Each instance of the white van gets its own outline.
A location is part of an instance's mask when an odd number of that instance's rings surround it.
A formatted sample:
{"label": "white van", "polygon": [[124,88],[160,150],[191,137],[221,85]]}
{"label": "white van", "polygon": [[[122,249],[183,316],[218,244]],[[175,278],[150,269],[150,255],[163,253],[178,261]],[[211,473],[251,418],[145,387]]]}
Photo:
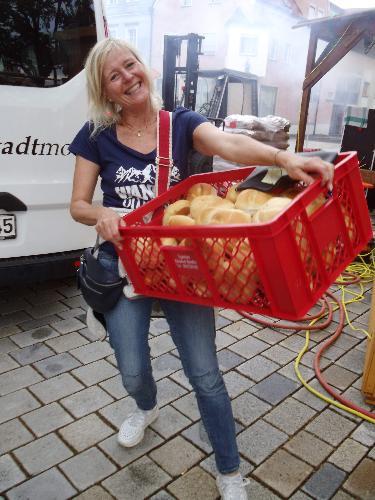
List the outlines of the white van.
{"label": "white van", "polygon": [[[69,143],[87,118],[87,109],[85,77],[82,71],[84,61],[89,49],[96,41],[105,37],[105,21],[102,0],[48,0],[40,3],[38,13],[32,11],[36,2],[26,2],[21,13],[14,11],[14,2],[3,2],[0,38],[0,286],[10,285],[19,282],[32,282],[65,276],[73,273],[73,264],[77,259],[82,249],[93,244],[95,238],[94,229],[72,221],[69,210],[74,163],[74,158],[68,151]],[[39,33],[35,36],[35,21],[39,19]]]}

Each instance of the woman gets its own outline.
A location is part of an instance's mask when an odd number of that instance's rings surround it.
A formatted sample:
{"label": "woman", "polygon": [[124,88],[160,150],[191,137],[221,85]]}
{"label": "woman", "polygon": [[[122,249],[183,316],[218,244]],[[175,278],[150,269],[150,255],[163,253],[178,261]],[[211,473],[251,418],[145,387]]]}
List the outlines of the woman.
{"label": "woman", "polygon": [[[91,121],[85,124],[72,143],[69,150],[76,155],[76,162],[70,213],[76,221],[89,225],[94,225],[103,242],[98,258],[104,266],[115,271],[118,263],[114,246],[121,247],[119,227],[124,224],[120,215],[136,208],[153,197],[157,132],[157,115],[161,103],[153,88],[152,78],[136,51],[123,41],[107,39],[96,44],[90,52],[86,64]],[[165,300],[160,300],[161,305],[170,326],[171,335],[177,347],[185,373],[194,389],[202,419],[214,451],[218,471],[217,484],[223,499],[247,499],[243,478],[238,472],[239,461],[231,403],[220,372],[216,355],[214,314],[211,308]],[[124,421],[120,428],[118,438],[120,444],[127,447],[134,446],[142,440],[146,427],[157,418],[156,387],[152,374],[148,338],[152,301],[151,297],[131,300],[123,296],[112,310],[105,314],[106,325],[125,388],[136,401],[137,410]],[[333,166],[316,158],[303,159],[291,153],[266,146],[247,137],[222,132],[197,113],[179,107],[173,114],[173,160],[172,185],[186,176],[187,158],[191,147],[205,155],[218,155],[228,160],[244,164],[273,165],[283,166],[291,177],[309,184],[313,180],[310,174],[319,174],[327,188],[332,190]],[[103,206],[94,206],[91,201],[99,175],[103,192]]]}

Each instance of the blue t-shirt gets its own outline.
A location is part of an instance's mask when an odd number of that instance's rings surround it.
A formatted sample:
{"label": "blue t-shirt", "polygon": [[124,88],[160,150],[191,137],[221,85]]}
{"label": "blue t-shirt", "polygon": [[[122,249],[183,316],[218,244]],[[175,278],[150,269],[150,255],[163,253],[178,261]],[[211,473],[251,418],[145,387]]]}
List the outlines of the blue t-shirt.
{"label": "blue t-shirt", "polygon": [[[78,133],[69,147],[69,151],[99,165],[104,206],[122,208],[125,212],[134,210],[154,197],[156,149],[146,155],[126,146],[118,141],[115,126],[109,127],[90,137],[92,130],[92,124],[88,121]],[[173,113],[172,138],[172,153],[174,165],[171,175],[171,185],[172,185],[187,177],[188,154],[193,147],[193,132],[198,125],[207,121],[202,115],[182,107],[178,107]]]}

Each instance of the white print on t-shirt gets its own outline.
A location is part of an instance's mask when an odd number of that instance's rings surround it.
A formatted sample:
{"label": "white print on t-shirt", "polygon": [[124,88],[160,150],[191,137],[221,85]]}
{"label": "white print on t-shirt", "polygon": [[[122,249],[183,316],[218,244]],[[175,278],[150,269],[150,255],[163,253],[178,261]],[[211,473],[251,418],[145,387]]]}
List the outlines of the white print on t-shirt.
{"label": "white print on t-shirt", "polygon": [[[117,169],[116,174],[115,183],[126,183],[126,185],[118,186],[115,187],[116,194],[121,198],[123,207],[129,210],[133,210],[137,208],[154,197],[154,189],[156,168],[154,164],[148,163],[142,171],[133,167],[125,168],[121,166]],[[173,165],[171,175],[171,186],[180,180],[180,174],[179,169]]]}
{"label": "white print on t-shirt", "polygon": [[127,182],[132,181],[138,183],[151,183],[155,178],[155,165],[151,164],[146,164],[146,167],[142,170],[137,169],[133,167],[130,167],[126,169],[121,165],[116,172],[116,176],[115,183],[123,182]]}

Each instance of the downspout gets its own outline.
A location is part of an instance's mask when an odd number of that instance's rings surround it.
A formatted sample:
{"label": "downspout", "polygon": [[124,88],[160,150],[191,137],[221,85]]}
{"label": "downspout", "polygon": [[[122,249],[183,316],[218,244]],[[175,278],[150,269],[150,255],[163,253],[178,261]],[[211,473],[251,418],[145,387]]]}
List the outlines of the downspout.
{"label": "downspout", "polygon": [[154,10],[155,6],[158,1],[159,0],[153,0],[151,5],[150,8],[150,34],[149,53],[149,65],[151,68],[152,64],[152,51],[154,28]]}

